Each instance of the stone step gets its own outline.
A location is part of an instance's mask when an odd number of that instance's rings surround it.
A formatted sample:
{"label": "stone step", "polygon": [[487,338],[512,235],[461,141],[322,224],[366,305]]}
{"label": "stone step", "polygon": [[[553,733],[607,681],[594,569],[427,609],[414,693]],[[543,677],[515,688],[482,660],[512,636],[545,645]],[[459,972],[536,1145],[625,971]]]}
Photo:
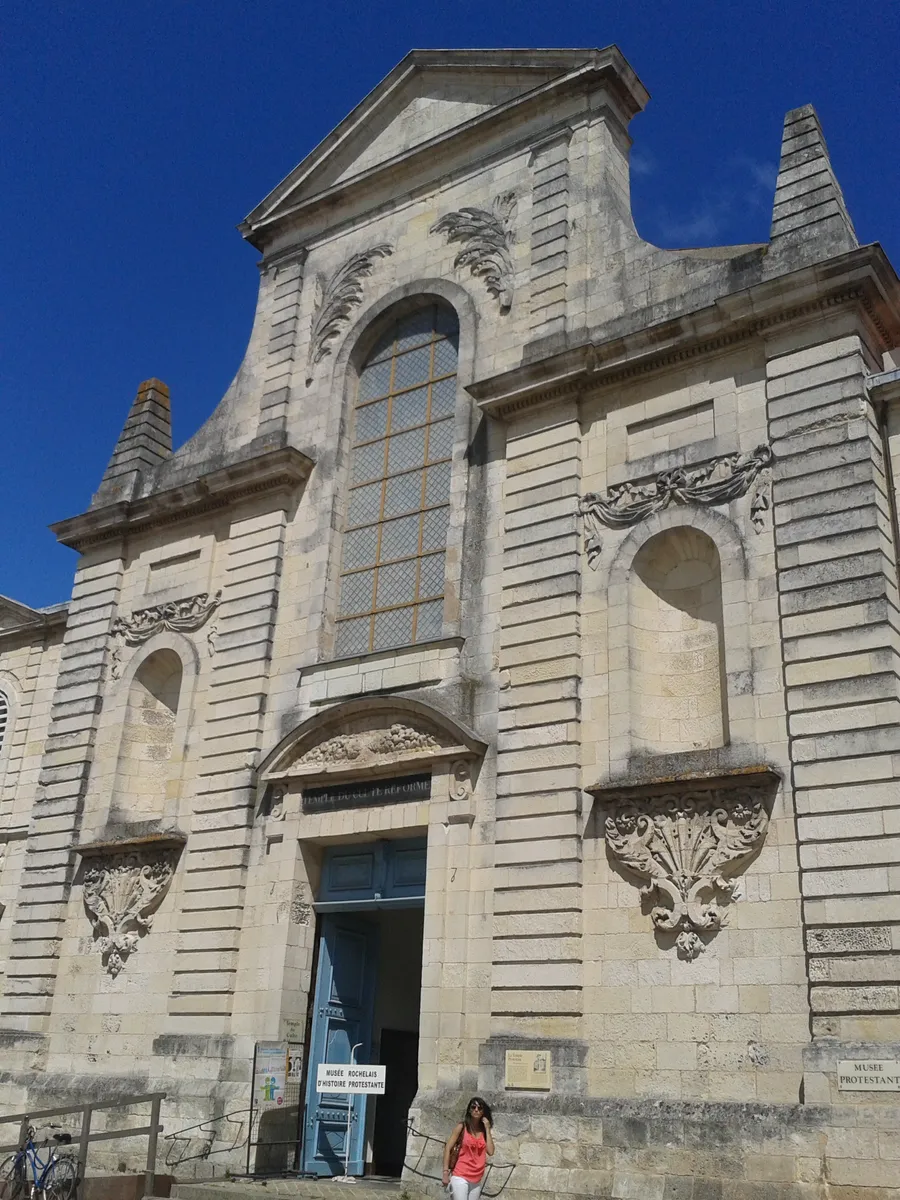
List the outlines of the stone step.
{"label": "stone step", "polygon": [[431,1194],[417,1185],[394,1180],[357,1179],[350,1183],[326,1179],[271,1178],[267,1180],[238,1179],[229,1180],[213,1180],[196,1182],[174,1183],[171,1194],[172,1200],[368,1200],[431,1200]]}

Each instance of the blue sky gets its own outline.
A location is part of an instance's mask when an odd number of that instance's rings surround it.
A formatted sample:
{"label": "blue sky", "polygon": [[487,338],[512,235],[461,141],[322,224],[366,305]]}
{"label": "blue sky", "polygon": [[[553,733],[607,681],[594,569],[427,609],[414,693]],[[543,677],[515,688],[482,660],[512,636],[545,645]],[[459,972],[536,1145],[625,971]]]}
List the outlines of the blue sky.
{"label": "blue sky", "polygon": [[4,11],[0,108],[5,117],[3,170],[6,223],[0,376],[4,432],[0,478],[0,592],[37,606],[68,598],[76,555],[56,543],[46,524],[85,510],[102,474],[139,381],[155,374],[171,385],[176,443],[184,442],[213,409],[239,364],[251,323],[257,283],[256,255],[233,227],[412,47],[619,46],[652,94],[647,110],[634,121],[633,205],[640,234],[661,246],[739,243],[766,239],[783,113],[808,101],[817,107],[835,167],[862,242],[879,240],[900,269],[900,6],[882,3],[710,2],[459,0],[455,3],[237,2],[230,0],[7,1]]}

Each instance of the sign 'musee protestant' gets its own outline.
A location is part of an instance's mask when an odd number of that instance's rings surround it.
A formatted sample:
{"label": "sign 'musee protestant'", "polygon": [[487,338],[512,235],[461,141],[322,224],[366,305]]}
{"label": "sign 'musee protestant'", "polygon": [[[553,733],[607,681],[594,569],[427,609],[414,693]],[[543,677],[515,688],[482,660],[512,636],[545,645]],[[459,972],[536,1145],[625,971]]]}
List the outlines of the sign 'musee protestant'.
{"label": "sign 'musee protestant'", "polygon": [[344,1093],[368,1093],[383,1094],[385,1090],[386,1067],[382,1065],[320,1063],[317,1068],[316,1089],[319,1093],[339,1092]]}
{"label": "sign 'musee protestant'", "polygon": [[838,1090],[867,1091],[900,1091],[900,1060],[843,1060],[838,1062]]}

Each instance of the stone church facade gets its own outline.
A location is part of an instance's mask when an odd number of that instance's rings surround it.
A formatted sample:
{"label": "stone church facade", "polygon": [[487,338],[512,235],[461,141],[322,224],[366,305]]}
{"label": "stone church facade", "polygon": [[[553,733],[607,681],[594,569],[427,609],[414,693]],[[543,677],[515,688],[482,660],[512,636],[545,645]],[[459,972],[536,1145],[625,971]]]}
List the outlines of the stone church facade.
{"label": "stone church facade", "polygon": [[[46,610],[0,605],[0,1094],[6,1111],[163,1087],[168,1131],[247,1107],[254,1045],[283,1039],[304,1044],[302,1165],[312,1171],[400,1171],[409,1110],[406,1175],[435,1173],[437,1142],[472,1091],[495,1102],[499,1182],[514,1196],[881,1197],[898,1194],[900,1095],[900,686],[897,509],[900,283],[879,245],[859,245],[811,106],[786,115],[769,242],[671,252],[642,241],[630,217],[628,125],[649,96],[616,47],[603,50],[412,52],[240,226],[261,257],[260,302],[236,380],[200,432],[173,453],[168,387],[144,382],[90,507],[53,528],[80,556],[70,602]],[[387,1063],[388,1093],[354,1101],[347,1146],[345,1098],[315,1091],[316,1063],[347,1061],[355,1044],[357,1062]],[[202,1169],[241,1167],[217,1145]]]}

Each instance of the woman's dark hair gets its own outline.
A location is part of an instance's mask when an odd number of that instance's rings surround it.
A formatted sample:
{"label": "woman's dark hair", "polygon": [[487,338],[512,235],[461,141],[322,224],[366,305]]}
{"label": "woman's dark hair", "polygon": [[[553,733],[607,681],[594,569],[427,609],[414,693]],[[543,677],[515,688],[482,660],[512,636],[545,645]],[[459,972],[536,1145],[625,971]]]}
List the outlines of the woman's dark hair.
{"label": "woman's dark hair", "polygon": [[481,1096],[475,1096],[470,1099],[467,1105],[463,1120],[465,1126],[471,1134],[475,1134],[476,1128],[471,1114],[473,1104],[480,1104],[483,1118],[487,1118],[492,1124],[493,1120],[492,1111],[490,1106]]}

